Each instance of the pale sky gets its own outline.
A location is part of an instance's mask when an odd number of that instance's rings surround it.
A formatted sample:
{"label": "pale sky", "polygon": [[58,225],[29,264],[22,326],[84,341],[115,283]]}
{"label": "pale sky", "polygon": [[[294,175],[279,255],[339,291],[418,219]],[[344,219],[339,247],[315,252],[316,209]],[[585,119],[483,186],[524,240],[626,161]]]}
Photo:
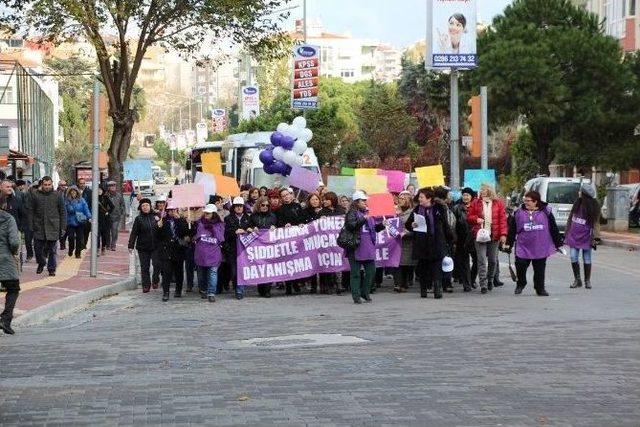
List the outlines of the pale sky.
{"label": "pale sky", "polygon": [[[342,33],[350,33],[353,37],[377,40],[388,43],[398,48],[403,48],[425,37],[426,25],[426,0],[307,0],[307,16],[309,21],[315,18],[321,19],[323,25],[329,32]],[[512,0],[477,0],[478,6],[478,19],[486,22],[491,21],[494,16],[501,13]],[[295,19],[302,19],[303,11],[302,4],[304,0],[292,0],[288,6],[300,6],[292,10],[287,29],[293,29]]]}

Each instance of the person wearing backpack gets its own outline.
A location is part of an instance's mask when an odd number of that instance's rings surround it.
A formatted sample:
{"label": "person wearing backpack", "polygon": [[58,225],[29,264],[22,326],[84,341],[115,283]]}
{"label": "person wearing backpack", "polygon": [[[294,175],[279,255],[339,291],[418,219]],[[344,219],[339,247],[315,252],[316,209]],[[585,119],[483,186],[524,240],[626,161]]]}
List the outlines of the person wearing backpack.
{"label": "person wearing backpack", "polygon": [[534,288],[538,296],[550,296],[545,288],[545,272],[547,259],[558,251],[562,246],[562,238],[560,234],[553,214],[547,203],[541,201],[541,195],[535,191],[528,191],[523,198],[523,205],[509,219],[509,230],[506,244],[502,248],[509,253],[515,242],[517,281],[515,295],[521,294],[527,283],[526,275],[529,265],[533,264],[534,278]]}
{"label": "person wearing backpack", "polygon": [[570,212],[565,233],[565,243],[569,246],[570,250],[571,264],[574,276],[574,281],[569,288],[577,288],[582,286],[580,274],[580,265],[579,261],[580,251],[582,251],[583,262],[584,266],[584,285],[586,289],[591,289],[591,284],[592,248],[595,248],[600,239],[599,230],[600,206],[598,202],[595,198],[596,193],[594,187],[587,183],[582,183],[580,188],[579,197],[573,206]]}
{"label": "person wearing backpack", "polygon": [[498,245],[506,243],[508,230],[505,205],[496,194],[494,187],[488,184],[482,184],[479,193],[479,197],[472,202],[467,212],[467,221],[471,228],[471,232],[474,239],[478,266],[478,273],[482,295],[493,289],[493,282],[498,255]]}

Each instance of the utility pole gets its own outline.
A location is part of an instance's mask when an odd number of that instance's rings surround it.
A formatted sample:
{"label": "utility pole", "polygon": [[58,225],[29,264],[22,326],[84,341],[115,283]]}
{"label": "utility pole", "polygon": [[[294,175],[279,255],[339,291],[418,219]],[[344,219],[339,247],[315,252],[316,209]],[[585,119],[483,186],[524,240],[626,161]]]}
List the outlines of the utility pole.
{"label": "utility pole", "polygon": [[303,0],[303,32],[304,42],[306,45],[307,39],[307,0]]}
{"label": "utility pole", "polygon": [[98,234],[98,206],[99,166],[100,140],[99,142],[100,114],[100,84],[97,78],[94,78],[93,99],[93,146],[92,169],[92,209],[91,232],[91,249],[90,272],[90,277],[97,277]]}
{"label": "utility pole", "polygon": [[452,189],[457,190],[460,188],[460,175],[459,152],[459,115],[458,74],[457,69],[453,68],[452,67],[450,77],[450,122],[451,126],[450,133],[450,185]]}
{"label": "utility pole", "polygon": [[481,90],[480,94],[481,100],[481,124],[482,122],[481,131],[481,169],[488,169],[488,111],[487,86],[481,86]]}

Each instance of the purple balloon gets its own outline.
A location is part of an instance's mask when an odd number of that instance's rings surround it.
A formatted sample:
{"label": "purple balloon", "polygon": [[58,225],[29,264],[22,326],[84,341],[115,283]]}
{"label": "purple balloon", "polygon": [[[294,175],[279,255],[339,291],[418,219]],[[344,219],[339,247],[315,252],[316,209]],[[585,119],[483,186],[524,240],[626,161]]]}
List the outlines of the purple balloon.
{"label": "purple balloon", "polygon": [[292,170],[292,167],[290,165],[286,165],[285,172],[284,170],[283,176],[289,176]]}
{"label": "purple balloon", "polygon": [[274,173],[277,173],[283,175],[286,171],[287,166],[284,162],[276,160],[273,164],[273,169]]}
{"label": "purple balloon", "polygon": [[277,173],[274,169],[274,163],[269,163],[271,164],[265,164],[263,168],[265,172],[266,173],[270,175]]}
{"label": "purple balloon", "polygon": [[274,151],[272,150],[276,147],[270,144],[265,146],[265,150],[272,151]]}
{"label": "purple balloon", "polygon": [[281,140],[280,142],[280,146],[285,149],[287,150],[291,150],[293,147],[295,143],[295,141],[292,137],[288,136],[284,136]]}
{"label": "purple balloon", "polygon": [[271,143],[275,146],[280,146],[282,140],[285,135],[280,132],[277,131],[273,133],[272,134],[270,138]]}
{"label": "purple balloon", "polygon": [[265,165],[267,165],[272,164],[274,160],[275,160],[273,156],[272,151],[266,150],[264,150],[260,152],[259,157],[260,161]]}

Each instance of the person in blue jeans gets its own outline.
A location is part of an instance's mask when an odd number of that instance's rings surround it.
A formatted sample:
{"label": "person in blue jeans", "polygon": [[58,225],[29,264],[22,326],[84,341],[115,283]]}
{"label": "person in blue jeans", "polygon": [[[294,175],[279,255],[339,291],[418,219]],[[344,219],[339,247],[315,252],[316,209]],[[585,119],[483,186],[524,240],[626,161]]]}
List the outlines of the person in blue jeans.
{"label": "person in blue jeans", "polygon": [[222,255],[221,246],[225,239],[225,224],[220,218],[217,213],[217,207],[213,204],[209,204],[204,207],[203,216],[196,224],[196,231],[194,237],[195,247],[194,254],[194,258],[198,273],[198,280],[201,297],[211,302],[215,302],[215,297],[217,289],[217,283],[218,269],[222,261]]}
{"label": "person in blue jeans", "polygon": [[70,186],[66,193],[65,203],[67,223],[68,251],[68,255],[72,256],[75,250],[75,258],[81,258],[81,252],[85,247],[85,223],[91,220],[91,213],[86,202],[77,187]]}

